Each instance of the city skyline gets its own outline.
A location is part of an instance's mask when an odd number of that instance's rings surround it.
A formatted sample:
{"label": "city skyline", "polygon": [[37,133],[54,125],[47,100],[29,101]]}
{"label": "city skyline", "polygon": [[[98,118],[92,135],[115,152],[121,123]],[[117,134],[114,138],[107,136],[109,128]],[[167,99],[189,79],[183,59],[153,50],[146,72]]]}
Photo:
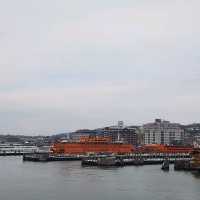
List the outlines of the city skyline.
{"label": "city skyline", "polygon": [[0,134],[5,130],[23,131],[23,134],[31,135],[34,133],[51,134],[66,131],[71,131],[83,128],[94,128],[111,125],[121,119],[127,124],[143,124],[156,118],[160,118],[183,124],[200,123],[200,108],[198,104],[200,100],[200,78],[199,57],[198,53],[200,42],[199,36],[200,30],[198,19],[200,18],[199,8],[200,4],[197,0],[185,1],[162,1],[154,0],[150,2],[146,0],[139,1],[133,0],[120,2],[112,1],[108,2],[104,0],[100,2],[87,0],[83,2],[79,0],[75,2],[65,1],[27,1],[23,0],[15,1],[0,1],[0,29]]}
{"label": "city skyline", "polygon": [[[28,134],[25,133],[24,130],[16,129],[0,129],[0,135],[10,135],[33,136],[50,136],[62,134],[69,134],[77,132],[86,130],[90,131],[97,130],[105,128],[115,128],[119,127],[118,123],[116,122],[111,124],[106,124],[96,127],[81,127],[78,129],[66,130],[68,129],[62,130],[56,130],[48,129],[51,131],[47,132],[42,132],[37,131],[37,132],[30,129]],[[172,121],[165,119],[156,118],[150,121],[147,121],[143,123],[139,123],[135,124],[131,123],[128,124],[123,121],[123,129],[125,128],[136,127],[141,128],[146,125],[150,125],[155,123],[156,120],[161,120],[162,122],[176,124],[184,127],[196,125],[198,126],[200,123],[196,122],[192,123],[180,123],[176,121]]]}

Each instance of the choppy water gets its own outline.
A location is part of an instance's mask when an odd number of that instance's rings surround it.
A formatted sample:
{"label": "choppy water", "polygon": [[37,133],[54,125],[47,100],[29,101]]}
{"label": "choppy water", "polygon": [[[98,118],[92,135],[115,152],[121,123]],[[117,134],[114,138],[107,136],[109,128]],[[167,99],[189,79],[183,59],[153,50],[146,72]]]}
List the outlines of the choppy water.
{"label": "choppy water", "polygon": [[112,200],[163,200],[200,200],[200,174],[196,173],[174,172],[172,167],[169,172],[162,172],[159,165],[151,166],[134,167],[132,166],[120,168],[101,169],[93,167],[93,168],[88,167],[86,168],[82,168],[79,161],[54,162],[44,163],[22,162],[22,157],[0,157],[0,200]]}

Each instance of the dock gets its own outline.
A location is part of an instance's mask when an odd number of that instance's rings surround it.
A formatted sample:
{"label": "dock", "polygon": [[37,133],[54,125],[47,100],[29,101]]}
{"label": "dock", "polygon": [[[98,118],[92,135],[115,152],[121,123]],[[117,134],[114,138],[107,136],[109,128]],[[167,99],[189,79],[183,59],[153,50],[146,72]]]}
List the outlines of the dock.
{"label": "dock", "polygon": [[60,161],[75,161],[79,160],[79,162],[82,158],[82,157],[74,155],[73,156],[71,155],[52,155],[48,153],[50,152],[34,152],[36,153],[31,153],[23,154],[23,161],[28,161],[39,162],[43,162]]}
{"label": "dock", "polygon": [[33,152],[35,153],[31,153],[23,154],[23,161],[45,162],[60,161],[81,161],[82,166],[126,166],[130,165],[135,166],[149,165],[162,164],[166,158],[169,160],[169,163],[174,163],[178,161],[188,161],[192,160],[190,154],[159,154],[145,154],[139,154],[117,155],[113,154],[107,155],[98,154],[90,155],[76,155],[52,154],[48,152]]}
{"label": "dock", "polygon": [[[191,160],[191,156],[188,154],[169,154],[134,154],[130,155],[123,155],[105,156],[99,155],[93,156],[89,156],[82,159],[82,166],[100,166],[104,164],[104,162],[106,167],[106,165],[115,166],[126,166],[130,165],[134,166],[149,165],[162,164],[166,159],[167,158],[169,163],[174,163],[178,160],[179,161],[189,161]],[[111,157],[113,161],[111,163],[110,161]],[[106,160],[107,158],[107,162],[105,162]]]}

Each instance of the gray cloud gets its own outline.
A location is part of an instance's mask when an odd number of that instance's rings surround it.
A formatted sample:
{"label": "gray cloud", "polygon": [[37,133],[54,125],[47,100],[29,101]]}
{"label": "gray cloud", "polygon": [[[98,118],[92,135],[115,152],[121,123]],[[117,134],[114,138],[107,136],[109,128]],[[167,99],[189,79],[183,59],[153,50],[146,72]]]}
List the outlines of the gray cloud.
{"label": "gray cloud", "polygon": [[10,0],[6,1],[0,0],[0,34],[0,64],[0,132],[21,132],[27,134],[50,134],[56,132],[81,128],[94,128],[114,123],[119,119],[123,119],[127,124],[143,123],[157,117],[163,118],[184,123],[197,122],[200,117],[198,103],[200,99],[199,88],[200,83],[199,52],[200,41],[199,37],[200,29],[198,21],[200,17],[198,9],[200,5],[198,0],[184,1],[179,0],[173,1],[148,0],[136,1],[83,1],[77,0],[72,2],[63,0],[57,1],[52,0],[32,1],[21,0],[17,1]]}

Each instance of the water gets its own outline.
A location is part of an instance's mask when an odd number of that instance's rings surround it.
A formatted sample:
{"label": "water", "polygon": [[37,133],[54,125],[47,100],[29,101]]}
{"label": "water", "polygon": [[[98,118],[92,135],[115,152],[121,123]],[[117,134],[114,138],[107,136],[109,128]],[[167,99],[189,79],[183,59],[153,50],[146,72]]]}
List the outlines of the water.
{"label": "water", "polygon": [[194,200],[200,200],[200,174],[188,172],[174,172],[172,166],[169,172],[162,172],[159,165],[134,167],[132,166],[120,168],[116,168],[102,169],[94,167],[90,167],[82,168],[79,161],[53,162],[45,163],[23,162],[21,157],[0,157],[0,200],[109,200],[113,199],[118,200]]}

